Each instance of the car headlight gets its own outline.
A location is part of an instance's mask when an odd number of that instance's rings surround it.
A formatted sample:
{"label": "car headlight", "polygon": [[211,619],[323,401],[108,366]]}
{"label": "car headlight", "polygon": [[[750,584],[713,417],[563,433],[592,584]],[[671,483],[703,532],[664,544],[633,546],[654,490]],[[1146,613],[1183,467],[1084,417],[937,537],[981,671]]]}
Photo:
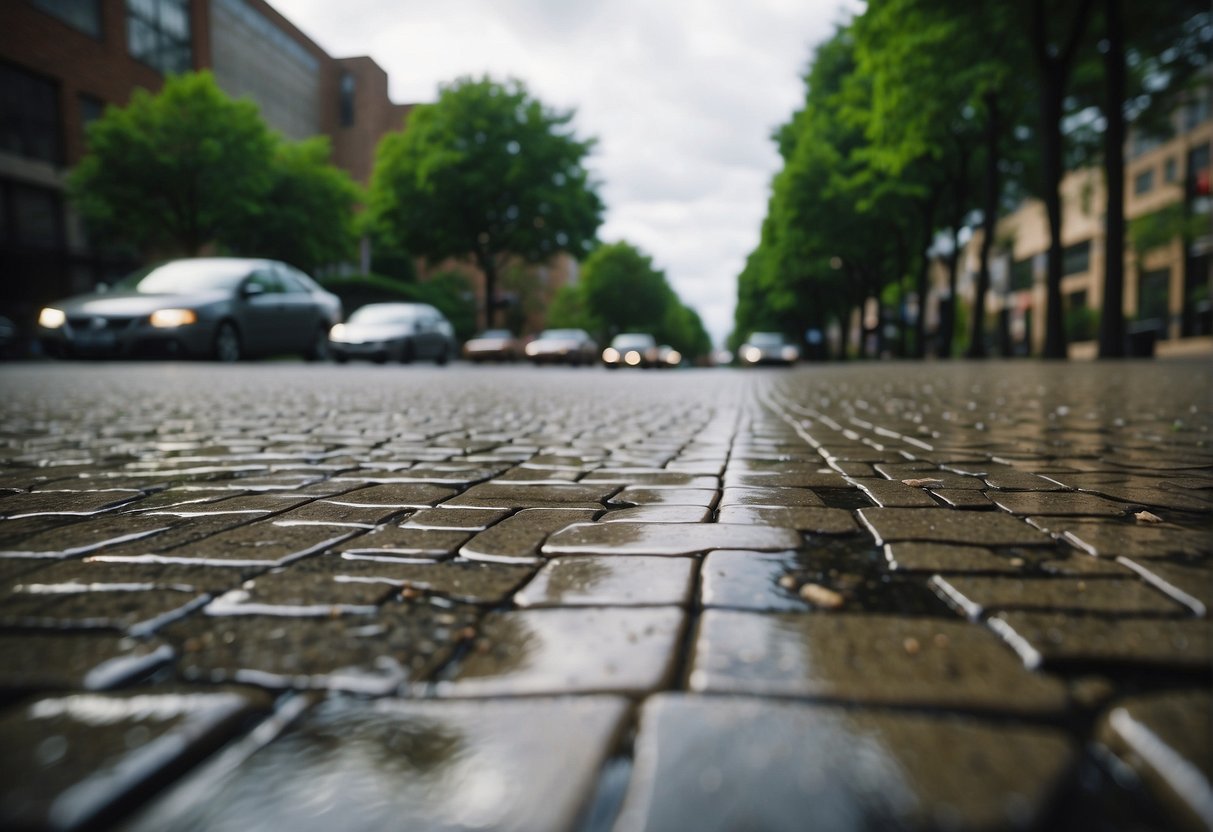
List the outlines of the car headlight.
{"label": "car headlight", "polygon": [[630,366],[636,366],[640,364],[642,360],[641,354],[638,351],[632,350],[626,353],[624,360]]}
{"label": "car headlight", "polygon": [[745,361],[752,363],[756,363],[760,361],[762,357],[762,353],[759,348],[752,346],[748,346],[743,349],[742,354]]}
{"label": "car headlight", "polygon": [[536,355],[540,350],[539,344],[533,342],[526,344],[525,350],[526,354],[530,356]]}
{"label": "car headlight", "polygon": [[51,307],[46,307],[41,310],[39,314],[38,321],[39,326],[50,329],[56,329],[62,326],[66,321],[66,316],[65,312],[59,309]]}
{"label": "car headlight", "polygon": [[672,350],[667,354],[666,359],[667,363],[671,365],[677,365],[681,363],[682,359],[681,353],[676,350]]}
{"label": "car headlight", "polygon": [[337,341],[342,340],[345,334],[345,325],[342,323],[338,323],[331,327],[329,334],[330,339]]}
{"label": "car headlight", "polygon": [[617,363],[620,359],[619,351],[612,347],[608,347],[604,351],[602,355],[604,362],[609,363]]}
{"label": "car headlight", "polygon": [[796,347],[788,345],[782,348],[782,356],[785,361],[795,361],[798,357],[798,351]]}
{"label": "car headlight", "polygon": [[149,322],[154,328],[174,328],[194,324],[197,320],[197,314],[192,309],[171,308],[154,311],[150,317]]}

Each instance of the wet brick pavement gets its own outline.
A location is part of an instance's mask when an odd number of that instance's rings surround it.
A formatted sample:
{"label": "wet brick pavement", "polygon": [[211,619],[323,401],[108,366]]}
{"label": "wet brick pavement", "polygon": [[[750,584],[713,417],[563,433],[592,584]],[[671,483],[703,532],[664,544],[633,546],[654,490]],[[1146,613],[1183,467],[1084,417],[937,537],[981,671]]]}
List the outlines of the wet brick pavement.
{"label": "wet brick pavement", "polygon": [[1111,364],[855,365],[772,371],[625,372],[476,368],[37,364],[0,369],[0,828],[169,829],[833,830],[838,829],[1199,829],[1213,826],[1210,609],[1213,596],[1213,420],[1208,361]]}

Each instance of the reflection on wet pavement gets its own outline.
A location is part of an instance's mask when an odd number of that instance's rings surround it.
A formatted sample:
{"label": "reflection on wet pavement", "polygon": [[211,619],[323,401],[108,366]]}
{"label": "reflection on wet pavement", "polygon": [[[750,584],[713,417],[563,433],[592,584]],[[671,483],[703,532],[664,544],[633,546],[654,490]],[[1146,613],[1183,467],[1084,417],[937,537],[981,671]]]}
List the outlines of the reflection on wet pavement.
{"label": "reflection on wet pavement", "polygon": [[0,825],[153,829],[378,828],[566,830],[1099,828],[1111,831],[1213,827],[1209,609],[1213,598],[1213,423],[1207,362],[1106,365],[971,364],[808,366],[788,372],[583,373],[512,368],[315,368],[287,364],[222,368],[175,364],[0,367],[0,715]]}

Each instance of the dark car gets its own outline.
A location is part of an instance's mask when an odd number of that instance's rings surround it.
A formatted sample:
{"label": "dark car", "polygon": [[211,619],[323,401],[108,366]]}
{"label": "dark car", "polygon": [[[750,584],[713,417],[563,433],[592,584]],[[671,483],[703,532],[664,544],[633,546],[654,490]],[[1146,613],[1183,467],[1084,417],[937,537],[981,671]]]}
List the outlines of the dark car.
{"label": "dark car", "polygon": [[482,332],[466,342],[463,347],[463,354],[466,359],[475,362],[479,362],[487,360],[502,361],[516,361],[522,350],[519,341],[508,329],[495,329]]}
{"label": "dark car", "polygon": [[548,363],[564,363],[575,365],[592,363],[597,357],[597,344],[584,329],[549,329],[542,332],[532,341],[525,346],[526,356],[535,364]]}
{"label": "dark car", "polygon": [[637,367],[646,368],[655,366],[659,360],[659,347],[654,336],[646,333],[623,333],[613,337],[611,344],[602,352],[602,360],[605,366],[611,369],[623,367]]}
{"label": "dark car", "polygon": [[335,360],[343,362],[353,359],[367,359],[380,363],[392,360],[408,363],[415,359],[429,359],[443,365],[458,352],[452,325],[434,306],[418,303],[375,303],[363,306],[356,310],[345,323],[334,325],[329,334],[329,349]]}
{"label": "dark car", "polygon": [[743,365],[775,364],[792,365],[799,359],[800,353],[796,346],[787,342],[782,334],[775,332],[756,332],[739,348],[738,353]]}
{"label": "dark car", "polygon": [[275,260],[232,258],[196,258],[170,261],[132,274],[107,291],[77,296],[40,310],[37,334],[51,355],[124,357],[147,353],[184,357],[207,357],[229,362],[256,355],[298,353],[312,361],[327,358],[328,329],[341,318],[341,301],[297,269]]}

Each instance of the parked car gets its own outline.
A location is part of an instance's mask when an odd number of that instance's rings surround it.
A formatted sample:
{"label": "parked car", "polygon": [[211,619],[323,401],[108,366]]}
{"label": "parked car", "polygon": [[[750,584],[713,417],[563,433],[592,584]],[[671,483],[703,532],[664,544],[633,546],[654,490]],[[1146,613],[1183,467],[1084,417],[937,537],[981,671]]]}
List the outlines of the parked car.
{"label": "parked car", "polygon": [[406,364],[415,359],[429,359],[441,365],[458,353],[452,325],[434,306],[418,303],[373,303],[361,307],[352,313],[346,322],[337,324],[329,331],[329,349],[335,360],[342,363],[352,359],[367,359],[380,363],[393,359]]}
{"label": "parked car", "polygon": [[311,361],[327,358],[328,329],[342,317],[341,301],[297,269],[275,260],[236,258],[193,258],[170,261],[135,273],[118,282],[112,289],[73,297],[42,309],[38,319],[38,336],[49,354],[63,356],[128,356],[151,353],[174,356],[208,358],[228,362],[257,355],[300,353]]}
{"label": "parked car", "polygon": [[519,341],[508,329],[492,329],[480,333],[465,343],[463,347],[463,357],[477,363],[487,360],[504,361],[516,361],[522,352]]}
{"label": "parked car", "polygon": [[661,345],[658,350],[658,359],[657,366],[660,368],[672,368],[680,366],[683,360],[682,354],[671,346],[667,345]]}
{"label": "parked car", "polygon": [[623,367],[639,367],[646,368],[655,366],[659,359],[659,347],[654,337],[646,333],[621,333],[613,338],[610,345],[602,352],[602,361],[607,368],[612,369]]}
{"label": "parked car", "polygon": [[742,344],[738,351],[743,365],[773,364],[792,365],[800,358],[798,347],[787,342],[782,334],[774,332],[754,332],[746,343]]}
{"label": "parked car", "polygon": [[581,329],[550,329],[542,332],[524,348],[527,356],[534,364],[549,363],[567,363],[573,365],[579,365],[583,363],[591,363],[597,359],[598,346],[587,332]]}

